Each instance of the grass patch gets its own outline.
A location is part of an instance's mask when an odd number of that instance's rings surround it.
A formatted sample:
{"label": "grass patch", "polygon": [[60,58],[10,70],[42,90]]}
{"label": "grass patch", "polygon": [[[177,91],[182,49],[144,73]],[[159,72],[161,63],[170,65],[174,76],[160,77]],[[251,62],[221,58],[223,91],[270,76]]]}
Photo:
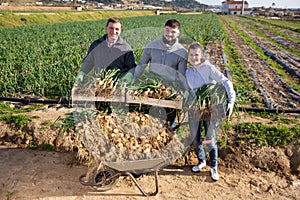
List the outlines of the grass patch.
{"label": "grass patch", "polygon": [[41,145],[41,149],[45,151],[54,151],[54,146],[52,144],[48,143],[45,143]]}
{"label": "grass patch", "polygon": [[235,126],[234,128],[238,135],[237,141],[240,143],[253,144],[253,143],[258,145],[259,146],[281,146],[286,145],[292,143],[299,143],[300,141],[300,126],[298,125],[293,127],[283,126],[285,125],[268,126],[264,124],[261,122],[244,122],[246,123],[241,123]]}
{"label": "grass patch", "polygon": [[16,124],[22,126],[26,125],[29,121],[31,121],[33,117],[22,114],[16,115],[10,114],[8,114],[6,115],[1,116],[0,114],[0,121],[5,121],[7,122]]}
{"label": "grass patch", "polygon": [[299,123],[297,118],[293,117],[292,119],[292,117],[286,118],[288,117],[284,117],[282,113],[275,113],[259,112],[249,112],[248,114],[253,116],[257,116],[262,118],[270,120],[272,123],[277,124],[281,123],[287,125],[291,125]]}
{"label": "grass patch", "polygon": [[145,10],[141,11],[126,10],[122,11],[85,11],[81,12],[73,11],[67,11],[37,12],[31,12],[27,11],[23,16],[21,13],[18,14],[4,11],[0,12],[1,15],[0,20],[0,28],[11,28],[21,26],[35,25],[42,24],[64,23],[68,22],[83,21],[92,21],[105,19],[111,17],[125,18],[125,17],[148,16],[155,15],[154,11]]}
{"label": "grass patch", "polygon": [[17,125],[22,126],[26,125],[29,122],[33,120],[31,119],[38,118],[38,116],[31,116],[24,114],[24,113],[32,111],[37,109],[41,107],[43,105],[36,105],[28,107],[20,108],[13,108],[9,105],[5,103],[0,103],[0,121],[4,121],[9,123],[13,123]]}

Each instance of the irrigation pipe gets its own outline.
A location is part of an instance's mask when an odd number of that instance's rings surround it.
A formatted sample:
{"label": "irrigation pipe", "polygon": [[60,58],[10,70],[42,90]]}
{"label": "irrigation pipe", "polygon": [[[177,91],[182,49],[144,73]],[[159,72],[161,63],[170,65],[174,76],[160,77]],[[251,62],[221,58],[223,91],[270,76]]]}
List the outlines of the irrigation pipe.
{"label": "irrigation pipe", "polygon": [[247,108],[239,107],[238,110],[240,111],[255,112],[259,112],[274,113],[300,113],[300,110],[296,110],[292,109],[291,110],[287,109],[275,109],[259,108]]}
{"label": "irrigation pipe", "polygon": [[[18,102],[26,104],[32,103],[49,104],[57,104],[66,105],[70,106],[72,102],[64,98],[55,99],[51,99],[43,100],[45,99],[27,98],[22,98],[6,97],[0,96],[0,101],[14,102]],[[238,111],[257,112],[278,113],[300,113],[300,110],[296,110],[292,109],[291,110],[287,109],[276,109],[258,108],[252,108],[238,107]]]}
{"label": "irrigation pipe", "polygon": [[32,103],[47,104],[55,104],[70,105],[71,102],[70,101],[65,99],[65,98],[54,99],[50,99],[44,100],[45,99],[28,98],[22,98],[6,97],[0,96],[0,101],[17,102],[23,103],[26,104]]}

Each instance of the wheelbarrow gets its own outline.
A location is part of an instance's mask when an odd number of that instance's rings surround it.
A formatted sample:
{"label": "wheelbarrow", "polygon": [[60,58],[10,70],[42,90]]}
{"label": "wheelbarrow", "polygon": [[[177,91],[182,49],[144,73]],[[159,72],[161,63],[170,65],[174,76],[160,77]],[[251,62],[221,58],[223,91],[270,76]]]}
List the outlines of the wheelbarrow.
{"label": "wheelbarrow", "polygon": [[[99,191],[103,192],[112,189],[117,183],[121,176],[126,176],[131,178],[140,191],[145,196],[155,196],[158,192],[158,174],[159,170],[181,156],[192,148],[191,146],[194,137],[187,128],[188,127],[188,122],[181,122],[180,126],[174,128],[186,128],[184,138],[178,139],[179,136],[172,140],[169,145],[174,146],[181,145],[180,150],[175,155],[172,148],[165,147],[161,156],[152,156],[148,158],[142,158],[138,157],[137,159],[129,160],[116,158],[109,160],[110,156],[105,157],[105,155],[116,151],[113,155],[115,156],[121,153],[118,148],[112,146],[114,146],[109,139],[104,137],[105,133],[101,133],[101,127],[99,127],[98,123],[95,119],[91,119],[86,125],[80,128],[85,132],[81,134],[83,138],[83,142],[91,153],[95,150],[94,157],[97,162],[97,164],[91,167],[86,174],[80,176],[79,179],[80,183],[85,186],[90,186]],[[149,192],[140,185],[137,178],[140,174],[153,173],[154,177],[155,187],[154,191]],[[156,104],[165,107],[174,107],[178,108],[177,103],[175,106],[173,101],[168,106],[168,101],[157,100],[164,103]],[[203,144],[210,144],[211,140],[203,141]],[[141,99],[131,99],[134,101],[141,101]],[[153,103],[149,101],[142,101],[145,103]],[[178,131],[176,135],[180,135],[180,131]],[[124,153],[124,157],[129,154]],[[83,137],[91,137],[87,139]],[[99,157],[102,153],[103,157]],[[102,99],[96,99],[103,101]],[[105,149],[101,148],[105,146]]]}
{"label": "wheelbarrow", "polygon": [[[80,183],[85,186],[90,186],[99,191],[107,191],[117,184],[118,181],[121,176],[129,176],[144,196],[155,196],[158,192],[158,173],[159,169],[167,165],[184,154],[189,149],[193,141],[194,137],[189,130],[187,116],[183,116],[181,126],[176,128],[176,136],[165,146],[161,146],[158,151],[155,152],[148,156],[149,153],[135,153],[133,157],[130,152],[124,151],[115,146],[118,146],[112,143],[111,138],[107,137],[106,130],[102,130],[101,127],[95,117],[84,118],[77,125],[79,132],[82,137],[82,141],[85,146],[97,164],[90,168],[86,174],[80,176],[79,179]],[[118,104],[122,109],[126,110],[128,104],[137,104],[181,110],[183,105],[183,101],[173,101],[140,97],[133,97],[125,91],[121,91],[121,95],[112,95],[111,99],[108,97],[90,95],[84,96],[80,94],[73,93],[72,99],[79,111],[86,110],[96,110],[95,106],[95,102],[108,102]],[[155,190],[152,192],[146,192],[138,182],[137,178],[140,174],[154,172]],[[145,136],[150,136],[140,131],[138,135],[134,135],[138,140]],[[127,123],[119,122],[115,125],[123,125]],[[156,135],[150,135],[153,139]],[[119,117],[123,119],[125,117]],[[150,131],[154,133],[155,131]]]}
{"label": "wheelbarrow", "polygon": [[[108,131],[103,129],[96,117],[93,116],[81,121],[77,125],[83,143],[91,155],[96,164],[89,168],[86,174],[81,175],[79,178],[80,183],[85,186],[90,186],[97,190],[102,192],[112,189],[117,183],[121,176],[126,176],[131,178],[140,191],[145,196],[155,196],[158,192],[158,171],[163,167],[167,165],[172,161],[180,156],[184,151],[172,153],[172,148],[168,146],[176,145],[184,148],[186,145],[176,144],[172,143],[180,143],[179,139],[174,140],[166,147],[159,147],[164,151],[161,155],[159,151],[154,154],[148,153],[136,153],[132,156],[130,152],[126,152],[126,150],[121,150],[108,136]],[[126,94],[125,95],[111,98],[95,97],[88,97],[75,96],[74,101],[83,102],[92,106],[94,102],[102,102],[106,101],[112,103],[125,102],[123,103],[150,105],[157,107],[169,107],[177,109],[180,109],[181,103],[159,99],[155,100],[147,98],[132,98],[130,95]],[[153,191],[149,192],[141,186],[137,178],[139,175],[149,173],[154,175],[155,188]],[[156,137],[156,133],[152,132],[152,135],[147,134],[142,131],[139,134],[129,133],[139,141],[143,137]],[[90,106],[89,110],[94,110],[96,109]],[[124,124],[126,123],[118,122],[117,124]],[[148,157],[144,155],[152,154]],[[124,119],[120,116],[120,120]],[[87,110],[85,107],[83,110]]]}
{"label": "wheelbarrow", "polygon": [[[82,185],[86,186],[90,186],[101,192],[109,190],[113,188],[117,184],[118,180],[121,176],[127,176],[131,178],[140,191],[144,196],[155,196],[158,192],[158,172],[160,168],[166,164],[165,159],[160,158],[156,159],[141,160],[131,161],[126,161],[121,163],[111,162],[106,162],[92,168],[89,173],[80,176],[79,180]],[[154,192],[146,192],[146,190],[142,188],[142,186],[138,183],[137,178],[140,175],[135,173],[138,169],[145,173],[145,171],[154,173],[155,188]]]}

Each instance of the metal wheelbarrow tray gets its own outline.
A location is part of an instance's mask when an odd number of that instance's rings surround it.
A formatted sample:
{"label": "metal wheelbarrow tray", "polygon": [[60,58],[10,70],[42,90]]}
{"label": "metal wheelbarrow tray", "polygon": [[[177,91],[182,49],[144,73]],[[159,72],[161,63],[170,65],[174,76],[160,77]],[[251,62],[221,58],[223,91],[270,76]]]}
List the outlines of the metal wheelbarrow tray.
{"label": "metal wheelbarrow tray", "polygon": [[[127,161],[120,163],[113,162],[109,163],[105,163],[101,165],[94,167],[88,175],[84,175],[80,176],[79,180],[82,185],[95,187],[94,188],[99,191],[105,191],[109,190],[116,185],[120,176],[129,176],[133,180],[135,184],[144,196],[155,196],[158,192],[158,172],[161,167],[165,165],[166,160],[162,159],[136,160],[138,161]],[[145,170],[154,172],[155,184],[155,190],[152,192],[146,192],[138,182],[137,179],[137,174],[131,172],[138,170]]]}

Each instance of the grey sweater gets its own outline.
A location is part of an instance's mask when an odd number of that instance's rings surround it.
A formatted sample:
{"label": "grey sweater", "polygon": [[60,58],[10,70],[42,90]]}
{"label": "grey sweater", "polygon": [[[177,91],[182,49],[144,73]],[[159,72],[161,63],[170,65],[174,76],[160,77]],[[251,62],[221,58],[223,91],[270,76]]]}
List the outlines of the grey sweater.
{"label": "grey sweater", "polygon": [[146,46],[135,70],[135,78],[142,73],[149,63],[149,71],[153,72],[161,76],[170,81],[175,81],[179,79],[178,72],[180,72],[180,77],[184,77],[186,69],[187,63],[187,50],[180,44],[176,41],[173,45],[168,45],[163,42],[163,38],[149,42]]}

